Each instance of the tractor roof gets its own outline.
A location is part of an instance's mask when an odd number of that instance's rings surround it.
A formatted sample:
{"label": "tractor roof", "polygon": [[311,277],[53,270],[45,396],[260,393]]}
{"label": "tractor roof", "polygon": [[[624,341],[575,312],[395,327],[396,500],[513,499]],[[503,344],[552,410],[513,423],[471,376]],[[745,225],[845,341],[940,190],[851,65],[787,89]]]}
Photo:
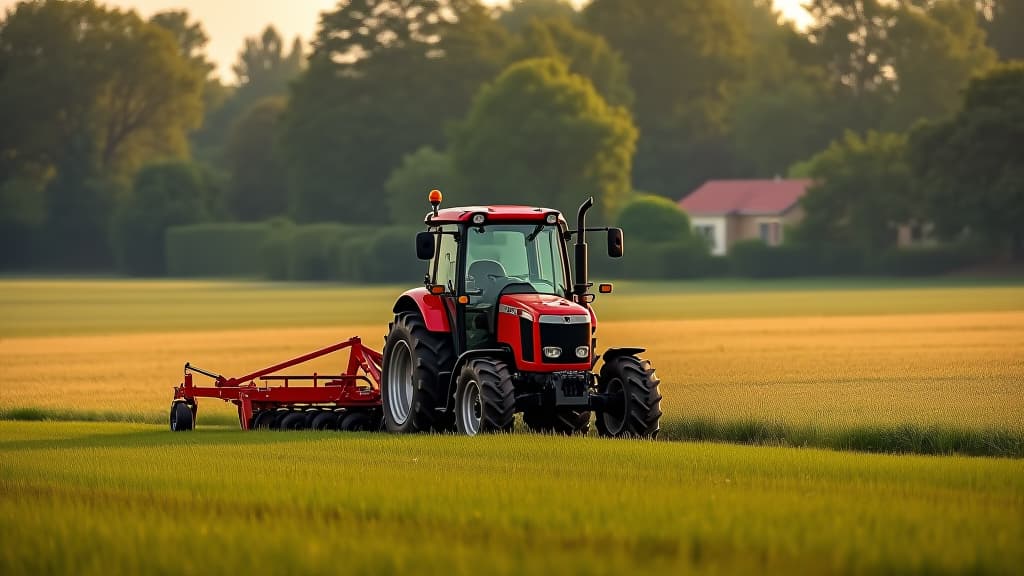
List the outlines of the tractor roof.
{"label": "tractor roof", "polygon": [[493,206],[471,206],[447,208],[439,210],[436,216],[432,214],[427,214],[426,223],[433,225],[468,222],[474,214],[482,213],[486,215],[487,221],[491,223],[500,222],[544,222],[547,215],[553,213],[558,214],[558,221],[564,223],[564,219],[558,211],[550,208],[508,205],[497,205]]}

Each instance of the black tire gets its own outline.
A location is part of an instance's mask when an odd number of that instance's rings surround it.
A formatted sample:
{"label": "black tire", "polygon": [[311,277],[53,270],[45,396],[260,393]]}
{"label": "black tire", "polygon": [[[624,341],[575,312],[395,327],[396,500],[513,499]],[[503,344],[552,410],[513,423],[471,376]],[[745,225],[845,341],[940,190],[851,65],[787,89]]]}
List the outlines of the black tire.
{"label": "black tire", "polygon": [[306,414],[302,412],[290,412],[280,420],[279,429],[283,431],[297,431],[305,429],[306,418]]}
{"label": "black tire", "polygon": [[566,409],[559,409],[543,407],[535,407],[523,412],[523,421],[530,430],[544,434],[573,435],[586,435],[590,430],[591,412]]}
{"label": "black tire", "polygon": [[488,358],[478,358],[469,361],[461,370],[458,378],[455,415],[458,433],[469,435],[501,433],[512,432],[514,424],[515,406],[514,388],[510,373],[505,362]]}
{"label": "black tire", "polygon": [[172,402],[170,411],[169,422],[171,431],[179,432],[192,430],[194,426],[194,413],[188,404],[182,401]]}
{"label": "black tire", "polygon": [[439,379],[439,373],[450,369],[454,361],[450,335],[428,331],[420,314],[416,312],[402,312],[396,316],[387,337],[383,356],[382,381],[381,391],[385,426],[390,433],[412,433],[433,431],[448,432],[453,429],[454,421],[452,415],[438,410],[447,406],[448,382]]}
{"label": "black tire", "polygon": [[655,438],[660,430],[660,418],[662,414],[660,407],[661,396],[659,388],[660,382],[650,361],[631,356],[620,356],[612,359],[604,364],[599,374],[598,383],[599,392],[610,396],[608,405],[597,413],[596,423],[599,435],[606,437],[622,437]]}
{"label": "black tire", "polygon": [[379,429],[379,422],[375,424],[372,417],[368,414],[364,412],[352,412],[341,418],[339,425],[339,430],[351,432],[368,431]]}
{"label": "black tire", "polygon": [[274,410],[264,410],[257,413],[252,422],[251,429],[256,430],[268,430],[276,428],[276,423],[280,417],[280,413]]}
{"label": "black tire", "polygon": [[310,429],[318,431],[331,430],[338,430],[339,414],[332,411],[324,411],[314,417],[309,427]]}

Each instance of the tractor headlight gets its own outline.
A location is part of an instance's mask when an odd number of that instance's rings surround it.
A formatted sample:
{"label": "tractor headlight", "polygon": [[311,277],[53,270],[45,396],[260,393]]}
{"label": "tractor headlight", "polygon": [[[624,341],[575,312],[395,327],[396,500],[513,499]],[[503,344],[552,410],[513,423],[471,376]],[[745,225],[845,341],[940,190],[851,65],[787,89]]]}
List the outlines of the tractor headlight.
{"label": "tractor headlight", "polygon": [[559,347],[553,346],[543,347],[543,353],[547,358],[551,359],[555,359],[560,357],[562,353],[562,349]]}
{"label": "tractor headlight", "polygon": [[588,346],[580,346],[576,348],[576,356],[581,359],[585,359],[589,357],[590,350]]}
{"label": "tractor headlight", "polygon": [[554,213],[548,213],[545,219],[545,222],[550,225],[553,225],[557,223],[558,214]]}
{"label": "tractor headlight", "polygon": [[472,216],[471,221],[474,225],[483,225],[485,221],[486,217],[483,213],[477,213]]}

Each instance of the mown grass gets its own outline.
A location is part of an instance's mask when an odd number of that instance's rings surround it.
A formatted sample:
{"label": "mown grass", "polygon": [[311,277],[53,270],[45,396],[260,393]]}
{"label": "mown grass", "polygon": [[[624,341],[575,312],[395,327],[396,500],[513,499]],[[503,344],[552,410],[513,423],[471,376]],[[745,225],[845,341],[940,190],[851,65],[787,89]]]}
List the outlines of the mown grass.
{"label": "mown grass", "polygon": [[522,435],[481,438],[295,433],[251,433],[211,430],[175,435],[157,427],[125,424],[0,423],[0,573],[243,573],[598,574],[707,572],[712,573],[1014,573],[1024,561],[1024,461],[1016,460],[879,456],[821,451],[705,444],[564,439]]}
{"label": "mown grass", "polygon": [[[703,441],[787,447],[811,447],[853,451],[898,454],[953,455],[1024,458],[1024,431],[999,427],[973,428],[934,425],[924,426],[909,424],[827,426],[794,424],[753,420],[735,420],[721,421],[671,416],[664,420],[658,439],[665,441]],[[36,408],[0,409],[0,420],[27,422],[99,422],[165,425],[169,417],[152,413],[129,413],[110,411],[83,411]],[[238,421],[234,414],[218,411],[211,414],[203,414],[201,427],[237,427]],[[530,432],[518,419],[515,430],[520,433]]]}

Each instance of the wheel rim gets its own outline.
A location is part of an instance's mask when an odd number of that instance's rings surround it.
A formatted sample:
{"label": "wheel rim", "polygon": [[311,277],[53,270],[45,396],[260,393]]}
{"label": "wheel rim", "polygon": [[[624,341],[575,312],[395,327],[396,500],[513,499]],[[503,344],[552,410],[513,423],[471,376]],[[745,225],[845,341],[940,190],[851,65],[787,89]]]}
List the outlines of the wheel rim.
{"label": "wheel rim", "polygon": [[626,408],[627,400],[624,387],[622,382],[618,377],[610,381],[608,385],[607,392],[608,396],[613,399],[613,403],[609,406],[610,410],[605,410],[602,416],[609,432],[615,435],[620,434],[624,429],[626,418]]}
{"label": "wheel rim", "polygon": [[466,388],[462,398],[461,407],[461,414],[466,434],[472,436],[477,435],[480,431],[482,415],[482,405],[479,386],[476,380],[471,380],[466,383]]}
{"label": "wheel rim", "polygon": [[413,373],[412,354],[407,342],[399,340],[395,345],[391,352],[388,369],[388,376],[386,384],[388,393],[388,407],[395,424],[402,425],[408,420],[410,414],[414,389],[413,384]]}

